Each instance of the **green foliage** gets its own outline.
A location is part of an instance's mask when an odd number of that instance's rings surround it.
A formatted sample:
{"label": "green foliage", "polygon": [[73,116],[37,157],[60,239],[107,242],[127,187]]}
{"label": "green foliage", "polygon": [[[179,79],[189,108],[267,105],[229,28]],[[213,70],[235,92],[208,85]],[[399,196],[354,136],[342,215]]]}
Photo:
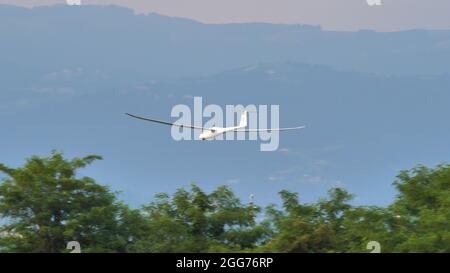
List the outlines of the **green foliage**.
{"label": "green foliage", "polygon": [[140,209],[132,209],[117,200],[116,194],[88,177],[78,178],[78,170],[101,158],[95,155],[67,160],[61,153],[53,152],[49,158],[33,157],[28,159],[23,167],[13,169],[0,163],[0,172],[7,175],[0,185],[0,218],[6,219],[6,224],[0,225],[0,252],[67,252],[66,245],[68,241],[79,241],[83,252],[306,252],[369,252],[366,248],[368,241],[380,242],[382,252],[450,252],[450,165],[440,165],[433,169],[422,166],[400,173],[394,184],[398,191],[397,199],[387,208],[351,205],[353,195],[340,188],[331,189],[327,197],[309,205],[299,202],[298,194],[287,191],[279,192],[283,206],[270,205],[263,210],[253,204],[243,204],[228,187],[222,186],[210,193],[206,193],[193,183],[189,190],[181,188],[172,195],[164,193],[156,195],[154,201]]}
{"label": "green foliage", "polygon": [[324,252],[333,252],[336,245],[337,239],[336,235],[340,228],[344,210],[348,209],[349,205],[345,202],[352,197],[348,193],[341,189],[337,188],[329,191],[329,199],[322,200],[317,204],[300,204],[297,194],[286,191],[281,191],[280,195],[282,199],[284,211],[278,211],[273,208],[268,209],[268,221],[275,224],[276,233],[270,242],[261,248],[262,251],[269,252],[290,252],[301,253]]}
{"label": "green foliage", "polygon": [[450,252],[450,165],[441,165],[434,169],[431,169],[424,166],[420,166],[408,171],[402,171],[394,184],[399,192],[396,202],[390,208],[394,213],[400,217],[401,221],[398,225],[404,235],[405,240],[398,244],[395,250],[402,252]]}
{"label": "green foliage", "polygon": [[81,178],[76,178],[76,171],[80,168],[84,167],[101,158],[95,155],[65,161],[61,153],[53,152],[49,158],[31,157],[23,167],[13,169],[0,164],[0,171],[8,175],[0,186],[0,215],[8,219],[8,224],[3,226],[0,231],[5,235],[0,240],[0,246],[4,251],[15,252],[64,252],[68,241],[78,241],[82,244],[84,252],[104,252],[124,250],[128,239],[121,229],[126,223],[128,215],[132,213],[125,206],[118,204],[115,200],[115,194],[111,193],[107,188],[98,184],[92,179],[87,177]]}
{"label": "green foliage", "polygon": [[255,247],[264,236],[265,228],[255,223],[255,215],[259,212],[259,208],[249,205],[243,205],[230,189],[224,186],[220,187],[210,194],[205,193],[193,183],[189,192],[181,188],[172,196],[165,194],[156,195],[156,200],[143,208],[147,226],[147,237],[136,243],[133,250],[147,252],[216,252],[245,251]]}

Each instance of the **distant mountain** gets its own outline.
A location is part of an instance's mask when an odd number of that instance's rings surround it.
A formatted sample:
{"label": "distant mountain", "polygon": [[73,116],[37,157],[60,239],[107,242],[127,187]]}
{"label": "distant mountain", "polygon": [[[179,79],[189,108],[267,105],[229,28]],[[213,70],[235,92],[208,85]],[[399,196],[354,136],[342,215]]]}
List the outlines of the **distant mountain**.
{"label": "distant mountain", "polygon": [[348,69],[364,72],[374,72],[387,75],[440,74],[450,72],[450,31],[428,31],[422,30],[386,33],[379,33],[371,31],[347,32],[322,31],[319,27],[300,25],[282,25],[257,23],[241,24],[202,24],[194,21],[157,15],[136,15],[129,9],[112,6],[71,6],[61,5],[28,9],[0,4],[0,73],[6,81],[32,81],[44,75],[65,69],[80,68],[101,73],[106,77],[127,80],[162,79],[180,77],[206,75],[237,67],[260,62],[281,62],[290,61],[326,65],[339,69]]}

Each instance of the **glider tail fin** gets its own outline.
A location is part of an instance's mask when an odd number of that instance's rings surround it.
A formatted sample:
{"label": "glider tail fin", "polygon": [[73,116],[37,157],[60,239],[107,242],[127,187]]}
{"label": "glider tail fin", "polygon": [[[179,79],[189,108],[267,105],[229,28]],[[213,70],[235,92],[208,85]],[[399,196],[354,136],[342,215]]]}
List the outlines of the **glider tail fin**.
{"label": "glider tail fin", "polygon": [[247,127],[248,124],[247,119],[248,114],[247,114],[248,112],[247,111],[243,111],[241,115],[239,126],[240,128],[244,128]]}

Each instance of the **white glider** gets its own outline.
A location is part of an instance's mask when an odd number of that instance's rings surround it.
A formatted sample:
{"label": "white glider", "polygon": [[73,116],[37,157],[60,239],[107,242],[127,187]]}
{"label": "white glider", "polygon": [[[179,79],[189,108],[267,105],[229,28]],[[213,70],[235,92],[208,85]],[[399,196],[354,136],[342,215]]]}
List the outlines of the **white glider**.
{"label": "white glider", "polygon": [[242,112],[240,122],[238,126],[232,127],[214,127],[208,128],[190,125],[187,124],[173,123],[165,121],[147,118],[142,117],[127,113],[125,114],[131,117],[142,120],[147,121],[168,125],[180,127],[184,127],[193,129],[202,130],[202,132],[199,137],[200,140],[212,139],[218,136],[227,132],[249,132],[272,131],[283,131],[296,130],[305,128],[305,126],[294,127],[286,128],[277,128],[255,129],[246,129],[247,125],[247,117],[248,111]]}

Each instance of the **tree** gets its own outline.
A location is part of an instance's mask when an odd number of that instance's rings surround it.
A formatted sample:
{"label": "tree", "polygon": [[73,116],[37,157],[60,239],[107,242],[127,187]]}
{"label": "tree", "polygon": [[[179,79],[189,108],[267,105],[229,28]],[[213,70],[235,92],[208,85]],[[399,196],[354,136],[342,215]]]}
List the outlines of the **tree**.
{"label": "tree", "polygon": [[164,193],[156,195],[156,200],[143,208],[147,223],[146,230],[147,237],[135,243],[132,251],[147,252],[211,252],[248,251],[255,247],[265,236],[265,228],[255,223],[255,217],[259,210],[258,207],[243,205],[240,201],[228,187],[223,186],[208,194],[204,192],[193,183],[189,192],[180,188],[172,197]]}
{"label": "tree", "polygon": [[48,157],[31,157],[22,168],[11,168],[0,163],[0,172],[6,174],[0,186],[0,218],[6,219],[6,224],[0,227],[0,252],[64,252],[68,241],[79,241],[83,252],[310,252],[369,252],[366,248],[368,241],[380,242],[382,252],[450,252],[450,165],[442,165],[432,168],[421,166],[400,173],[394,184],[398,191],[395,201],[389,207],[365,206],[355,206],[351,204],[353,196],[341,188],[330,189],[328,197],[311,204],[300,203],[297,192],[281,191],[282,208],[272,205],[268,206],[263,216],[260,208],[252,204],[243,204],[230,188],[222,186],[210,193],[205,192],[193,183],[189,190],[180,187],[172,196],[166,193],[157,194],[154,201],[140,209],[132,209],[122,202],[117,201],[116,194],[88,177],[78,177],[76,171],[102,158],[92,155],[83,158],[65,159],[61,153],[54,152]]}
{"label": "tree", "polygon": [[382,247],[382,252],[391,252],[398,242],[398,238],[396,238],[396,234],[393,234],[393,224],[396,220],[395,218],[387,209],[374,206],[362,206],[358,207],[353,207],[347,210],[341,222],[342,225],[339,234],[338,232],[339,243],[336,247],[336,251],[341,252],[366,252],[367,244],[371,241],[377,241]]}
{"label": "tree", "polygon": [[98,184],[90,177],[77,178],[76,171],[102,158],[95,155],[69,160],[64,159],[62,153],[54,152],[50,157],[44,158],[35,156],[27,160],[25,166],[18,168],[10,168],[0,163],[0,171],[7,175],[0,187],[0,216],[7,219],[7,224],[2,227],[0,232],[4,235],[0,240],[0,245],[3,251],[14,252],[64,252],[68,241],[79,241],[84,252],[98,252],[125,251],[130,235],[124,233],[124,224],[131,219],[130,215],[137,215],[124,205],[116,202],[115,195],[106,187]]}
{"label": "tree", "polygon": [[394,184],[399,192],[395,202],[390,207],[391,211],[396,215],[398,220],[395,231],[398,234],[402,234],[405,240],[397,245],[395,250],[402,252],[450,252],[450,165],[441,165],[433,169],[428,168],[424,166],[419,166],[408,171],[402,171]]}
{"label": "tree", "polygon": [[[267,212],[267,221],[274,223],[272,227],[274,231],[271,240],[265,245],[261,247],[261,251],[268,252],[285,252],[300,253],[323,252],[328,252],[332,251],[336,240],[336,236],[332,224],[325,218],[327,214],[322,212],[327,212],[328,207],[323,208],[315,204],[300,204],[297,194],[286,191],[282,191],[279,193],[282,199],[284,211],[278,211],[272,206],[268,207]],[[331,196],[334,197],[333,192],[330,192]],[[331,199],[330,204],[336,200]],[[326,200],[323,204],[329,204]]]}

